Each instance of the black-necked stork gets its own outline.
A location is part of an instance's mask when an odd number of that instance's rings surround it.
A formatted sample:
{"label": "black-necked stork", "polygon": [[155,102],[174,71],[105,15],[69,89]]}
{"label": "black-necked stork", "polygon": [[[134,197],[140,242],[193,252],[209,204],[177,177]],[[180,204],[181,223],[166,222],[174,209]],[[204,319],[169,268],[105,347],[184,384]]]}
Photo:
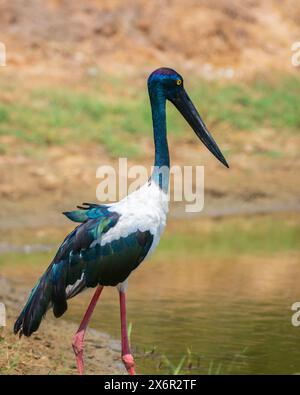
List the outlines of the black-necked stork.
{"label": "black-necked stork", "polygon": [[135,367],[128,340],[126,320],[125,293],[129,274],[143,262],[156,247],[166,223],[168,205],[169,165],[170,167],[166,125],[166,100],[171,101],[181,113],[207,148],[228,168],[227,162],[206,127],[184,88],[183,79],[177,72],[169,68],[159,68],[148,77],[148,89],[151,103],[155,150],[155,160],[152,174],[148,182],[140,188],[116,203],[99,205],[86,203],[77,210],[63,213],[72,221],[80,223],[63,241],[50,265],[32,290],[28,300],[14,326],[14,332],[29,336],[38,329],[42,318],[51,306],[55,317],[60,317],[67,309],[67,299],[74,297],[88,287],[97,287],[95,292],[72,343],[79,373],[83,374],[83,358],[84,336],[90,318],[104,286],[116,286],[119,292],[121,327],[122,360],[129,374],[135,374]]}

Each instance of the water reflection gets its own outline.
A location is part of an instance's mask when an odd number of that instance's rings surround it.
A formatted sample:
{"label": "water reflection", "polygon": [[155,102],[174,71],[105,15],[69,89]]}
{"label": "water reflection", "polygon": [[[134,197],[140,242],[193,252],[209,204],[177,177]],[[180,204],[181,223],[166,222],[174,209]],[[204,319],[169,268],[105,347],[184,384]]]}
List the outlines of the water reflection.
{"label": "water reflection", "polygon": [[[163,354],[176,365],[189,348],[193,353],[192,373],[206,374],[211,373],[300,373],[300,353],[299,349],[300,327],[291,326],[292,304],[300,299],[299,281],[300,277],[298,216],[294,215],[285,217],[269,217],[225,220],[216,222],[206,221],[171,221],[157,253],[131,276],[128,291],[128,318],[133,326],[131,338],[140,373],[166,373],[166,364],[158,369]],[[19,283],[26,284],[31,288],[53,257],[53,251],[14,255],[0,255],[1,274]],[[116,339],[120,339],[118,295],[114,288],[105,288],[91,321],[91,327],[109,333]],[[70,301],[70,307],[65,317],[79,323],[94,290],[89,290]],[[36,244],[51,240],[58,243],[66,232],[62,229],[58,231],[48,230],[36,236]],[[21,232],[20,240],[34,240],[33,235]],[[145,356],[145,352],[151,351],[156,346],[156,353]]]}
{"label": "water reflection", "polygon": [[[193,369],[192,373],[292,373],[300,373],[300,353],[298,345],[300,338],[300,328],[296,328],[291,325],[291,305],[300,298],[299,284],[300,268],[297,256],[236,258],[231,261],[227,260],[203,261],[178,259],[164,262],[157,260],[145,263],[142,269],[134,273],[131,279],[128,292],[128,316],[133,325],[132,342],[138,353],[156,346],[159,354],[165,354],[171,361],[178,362],[189,347],[194,353],[195,359],[201,363]],[[115,289],[106,289],[95,312],[91,325],[95,328],[109,332],[115,337],[119,337],[119,315],[117,294]],[[90,296],[90,291],[82,297],[74,300],[68,314],[68,318],[79,321]],[[164,373],[164,369],[158,370],[159,358],[145,358],[139,357],[138,362],[140,373],[160,372]]]}

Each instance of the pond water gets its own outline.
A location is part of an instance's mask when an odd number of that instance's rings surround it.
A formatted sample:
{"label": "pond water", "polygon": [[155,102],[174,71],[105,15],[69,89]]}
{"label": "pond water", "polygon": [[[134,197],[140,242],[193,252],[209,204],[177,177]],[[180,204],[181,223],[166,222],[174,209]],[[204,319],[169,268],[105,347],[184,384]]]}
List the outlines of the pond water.
{"label": "pond water", "polygon": [[[291,307],[294,302],[300,299],[299,281],[300,277],[300,264],[295,256],[284,257],[246,258],[229,261],[219,260],[215,261],[177,260],[170,262],[153,262],[145,263],[142,269],[133,274],[128,288],[128,322],[132,323],[131,342],[136,355],[137,371],[141,373],[166,373],[176,368],[185,357],[180,373],[215,374],[221,373],[260,374],[289,374],[300,373],[300,327],[294,327],[291,323],[292,312]],[[118,296],[115,289],[105,288],[91,323],[93,328],[108,332],[115,338],[119,338],[119,317]],[[67,317],[79,322],[91,294],[89,293],[73,301]],[[189,359],[187,349],[192,353]],[[166,356],[169,362],[162,357]]]}
{"label": "pond water", "polygon": [[[189,222],[170,223],[157,252],[136,271],[130,277],[127,295],[127,317],[131,327],[131,342],[137,365],[137,372],[162,374],[176,371],[193,374],[254,374],[300,374],[300,328],[292,325],[291,320],[293,313],[291,306],[300,299],[300,277],[298,217],[293,217],[275,219],[266,217],[236,221],[225,221],[210,223],[205,228],[202,221],[190,221],[196,228],[189,228]],[[30,253],[20,252],[0,255],[0,264],[4,275],[31,287],[53,257],[54,251],[46,252],[30,250]],[[120,331],[118,295],[116,289],[107,287],[103,292],[90,323],[91,328],[109,333],[116,341],[114,347],[119,347]],[[79,324],[94,290],[89,290],[69,301],[69,309],[64,317]],[[55,243],[62,239],[63,229],[53,239]],[[49,235],[45,233],[42,240],[37,238],[37,242],[49,241]],[[26,240],[34,239],[30,234]],[[20,235],[25,240],[25,234]]]}

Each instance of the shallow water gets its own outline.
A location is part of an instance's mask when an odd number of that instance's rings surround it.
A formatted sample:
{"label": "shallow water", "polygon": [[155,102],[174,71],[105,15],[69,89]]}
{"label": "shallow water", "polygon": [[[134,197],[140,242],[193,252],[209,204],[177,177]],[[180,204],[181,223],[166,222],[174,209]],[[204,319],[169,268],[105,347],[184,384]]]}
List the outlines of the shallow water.
{"label": "shallow water", "polygon": [[[300,278],[299,245],[298,216],[283,218],[268,217],[210,222],[205,225],[203,221],[191,221],[169,223],[168,230],[162,239],[157,252],[131,275],[127,294],[128,322],[132,324],[131,344],[137,363],[137,373],[171,373],[185,356],[180,372],[206,374],[228,373],[291,374],[300,373],[300,327],[291,326],[292,304],[300,299]],[[12,250],[9,244],[0,257],[1,274],[31,288],[53,257],[55,250],[48,251],[39,247],[46,241],[55,243],[62,239],[63,230],[52,232],[48,231],[37,235],[22,233],[20,239],[10,238],[7,243],[15,243],[19,246]],[[119,348],[120,331],[118,297],[116,289],[108,287],[104,289],[91,321],[91,328],[110,333],[117,340],[112,347]],[[79,324],[94,290],[89,290],[70,301],[68,312],[64,317]],[[24,248],[24,241],[36,241],[35,248]],[[187,349],[193,353],[188,357]]]}
{"label": "shallow water", "polygon": [[[128,321],[133,323],[131,341],[137,357],[138,373],[167,373],[169,369],[166,363],[161,363],[163,354],[176,366],[190,347],[193,353],[188,370],[187,359],[180,373],[214,374],[221,373],[261,374],[300,373],[300,327],[293,327],[291,323],[291,305],[300,298],[299,280],[300,276],[300,265],[295,256],[280,258],[242,258],[231,261],[197,261],[149,262],[132,276],[128,291]],[[95,311],[91,326],[97,329],[108,332],[119,339],[118,296],[116,290],[107,288]],[[79,321],[91,294],[86,293],[81,299],[74,300],[68,314],[68,318]],[[145,351],[153,350],[156,346],[155,352],[145,356]]]}

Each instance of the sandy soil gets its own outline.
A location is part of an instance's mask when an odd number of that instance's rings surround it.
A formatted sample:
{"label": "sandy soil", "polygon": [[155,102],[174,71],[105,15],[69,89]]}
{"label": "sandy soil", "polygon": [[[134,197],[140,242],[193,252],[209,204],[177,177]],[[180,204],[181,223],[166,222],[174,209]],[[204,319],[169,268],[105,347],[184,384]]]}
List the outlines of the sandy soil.
{"label": "sandy soil", "polygon": [[[27,296],[27,291],[20,286],[16,287],[0,276],[0,300],[5,302],[7,313],[7,326],[0,329],[0,374],[77,374],[75,360],[71,345],[72,338],[77,329],[76,325],[61,319],[58,320],[51,317],[51,312],[48,313],[38,332],[34,333],[30,338],[23,337],[20,339],[12,333],[12,326]],[[119,342],[116,342],[107,335],[93,330],[88,330],[86,338],[86,345],[85,360],[86,374],[125,374],[123,366],[120,361],[120,357]]]}
{"label": "sandy soil", "polygon": [[291,65],[291,44],[299,38],[300,5],[298,0],[286,0],[283,4],[275,0],[220,0],[216,1],[204,0],[186,0],[183,8],[181,0],[163,1],[130,0],[125,2],[121,0],[92,0],[88,2],[81,0],[75,2],[71,0],[27,0],[25,7],[23,1],[0,0],[0,40],[6,44],[9,64],[31,75],[63,75],[68,78],[64,70],[73,67],[70,75],[108,71],[138,74],[141,70],[150,69],[162,64],[168,65],[170,59],[178,69],[191,70],[210,78],[219,77],[223,78],[246,77],[253,72],[269,70],[287,70],[296,72]]}

